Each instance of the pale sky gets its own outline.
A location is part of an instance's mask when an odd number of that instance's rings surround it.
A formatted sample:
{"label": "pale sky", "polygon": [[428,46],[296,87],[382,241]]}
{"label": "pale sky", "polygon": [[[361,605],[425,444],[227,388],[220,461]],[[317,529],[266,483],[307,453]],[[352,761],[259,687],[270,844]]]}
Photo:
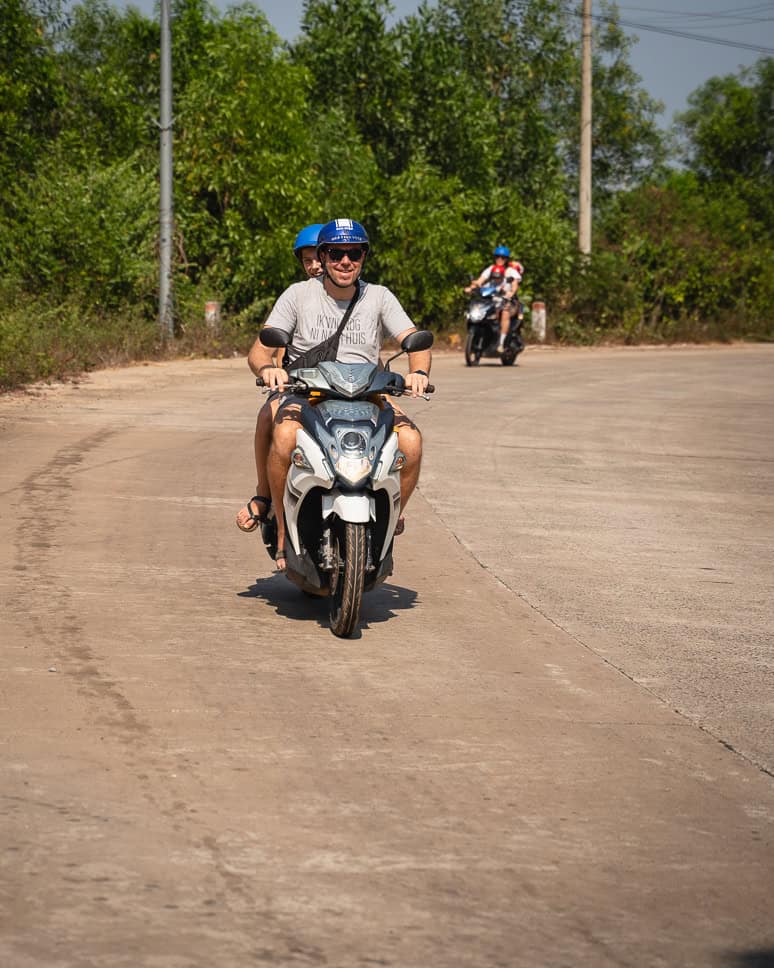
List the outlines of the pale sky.
{"label": "pale sky", "polygon": [[[712,76],[736,73],[739,67],[751,64],[766,53],[727,45],[734,43],[769,48],[768,56],[774,56],[774,0],[625,0],[619,6],[621,20],[641,27],[626,26],[627,32],[640,38],[631,53],[631,62],[649,94],[665,104],[662,122],[666,127],[675,112],[685,110],[689,94]],[[298,32],[304,0],[255,0],[279,35],[286,40],[293,40]],[[419,5],[418,0],[393,0],[396,20],[414,12]],[[150,16],[158,6],[155,0],[131,0],[132,4]],[[680,33],[706,36],[722,40],[723,44],[710,43],[675,35]],[[212,0],[217,9],[224,10],[232,4],[227,0]],[[601,13],[599,0],[593,0],[593,15]],[[125,0],[113,0],[119,7],[129,5]],[[659,33],[646,27],[674,33]]]}

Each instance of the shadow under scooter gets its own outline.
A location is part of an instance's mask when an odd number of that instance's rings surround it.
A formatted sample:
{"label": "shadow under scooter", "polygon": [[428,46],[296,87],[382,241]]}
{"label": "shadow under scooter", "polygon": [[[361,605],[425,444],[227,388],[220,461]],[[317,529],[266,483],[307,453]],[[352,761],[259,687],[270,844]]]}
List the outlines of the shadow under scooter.
{"label": "shadow under scooter", "polygon": [[[240,597],[261,599],[274,608],[277,615],[303,622],[316,621],[320,627],[327,628],[329,623],[328,599],[304,595],[293,585],[283,580],[280,574],[265,578],[257,578],[252,586],[236,594]],[[358,633],[371,625],[388,621],[399,612],[413,608],[419,603],[417,591],[388,583],[382,583],[371,591],[364,600],[361,609]]]}

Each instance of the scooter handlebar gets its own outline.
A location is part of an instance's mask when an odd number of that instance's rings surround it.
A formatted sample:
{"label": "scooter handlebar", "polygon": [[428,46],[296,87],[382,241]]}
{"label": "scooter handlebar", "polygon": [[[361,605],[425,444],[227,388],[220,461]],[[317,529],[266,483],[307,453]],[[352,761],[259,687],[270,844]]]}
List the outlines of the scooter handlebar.
{"label": "scooter handlebar", "polygon": [[[434,385],[428,384],[423,393],[429,394],[434,393],[436,389]],[[406,388],[397,393],[393,395],[411,395],[411,389]]]}
{"label": "scooter handlebar", "polygon": [[[301,393],[308,389],[308,385],[303,382],[291,382],[286,384],[281,392]],[[269,387],[261,377],[256,377],[256,386],[264,388]],[[389,395],[408,395],[411,391],[406,389],[390,393],[388,390]],[[436,389],[434,385],[428,384],[424,392],[429,394],[434,393]]]}
{"label": "scooter handlebar", "polygon": [[[287,382],[281,390],[284,393],[288,392],[295,393],[300,393],[308,390],[308,385],[304,382]],[[256,377],[256,386],[269,389],[269,385],[260,377]]]}

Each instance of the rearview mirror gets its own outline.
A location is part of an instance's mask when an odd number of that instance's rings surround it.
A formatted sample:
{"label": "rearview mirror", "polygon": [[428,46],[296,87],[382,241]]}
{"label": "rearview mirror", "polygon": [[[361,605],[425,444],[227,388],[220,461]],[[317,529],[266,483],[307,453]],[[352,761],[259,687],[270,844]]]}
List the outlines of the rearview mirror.
{"label": "rearview mirror", "polygon": [[275,327],[266,327],[261,330],[259,338],[261,343],[265,346],[272,348],[284,348],[290,343],[290,336],[285,332]]}
{"label": "rearview mirror", "polygon": [[411,353],[429,350],[434,341],[433,333],[428,330],[418,330],[405,337],[401,344],[402,351]]}

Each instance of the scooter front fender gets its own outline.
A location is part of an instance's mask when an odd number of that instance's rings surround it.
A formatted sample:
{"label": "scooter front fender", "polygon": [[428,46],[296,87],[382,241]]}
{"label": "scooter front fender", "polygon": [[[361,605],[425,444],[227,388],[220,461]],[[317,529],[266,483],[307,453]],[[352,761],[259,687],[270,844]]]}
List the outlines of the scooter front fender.
{"label": "scooter front fender", "polygon": [[325,519],[335,513],[340,520],[355,523],[367,523],[375,514],[375,503],[373,497],[367,494],[359,494],[345,493],[334,491],[322,494],[322,514]]}

